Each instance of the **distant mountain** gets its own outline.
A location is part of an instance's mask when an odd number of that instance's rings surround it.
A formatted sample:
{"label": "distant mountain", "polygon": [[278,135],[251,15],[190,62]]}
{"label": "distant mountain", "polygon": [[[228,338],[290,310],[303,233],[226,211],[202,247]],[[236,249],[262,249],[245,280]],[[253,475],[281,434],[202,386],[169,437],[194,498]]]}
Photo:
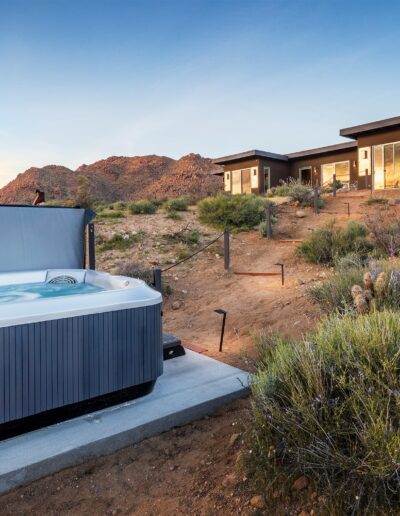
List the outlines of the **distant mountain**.
{"label": "distant mountain", "polygon": [[162,156],[109,157],[89,165],[84,164],[74,171],[62,166],[50,165],[40,168],[33,167],[20,174],[13,180],[0,190],[0,204],[32,204],[35,190],[39,189],[45,192],[46,200],[72,201],[76,199],[79,179],[82,175],[87,178],[86,182],[90,197],[97,201],[112,202],[119,200],[156,199],[164,199],[186,194],[199,198],[214,194],[222,189],[222,178],[211,174],[220,168],[212,163],[210,159],[204,158],[197,154],[190,154],[177,160]]}

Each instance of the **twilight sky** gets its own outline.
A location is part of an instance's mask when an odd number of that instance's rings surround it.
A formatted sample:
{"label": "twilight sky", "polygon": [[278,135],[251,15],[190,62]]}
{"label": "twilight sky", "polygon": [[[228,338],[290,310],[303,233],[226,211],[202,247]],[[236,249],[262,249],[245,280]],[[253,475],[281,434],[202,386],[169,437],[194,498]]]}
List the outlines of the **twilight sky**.
{"label": "twilight sky", "polygon": [[191,152],[213,157],[255,148],[285,153],[340,142],[339,128],[400,114],[399,98],[400,68],[398,64],[400,3],[395,0],[19,0],[0,0],[0,187],[30,166],[62,164],[71,168],[113,155],[160,154],[176,158]]}

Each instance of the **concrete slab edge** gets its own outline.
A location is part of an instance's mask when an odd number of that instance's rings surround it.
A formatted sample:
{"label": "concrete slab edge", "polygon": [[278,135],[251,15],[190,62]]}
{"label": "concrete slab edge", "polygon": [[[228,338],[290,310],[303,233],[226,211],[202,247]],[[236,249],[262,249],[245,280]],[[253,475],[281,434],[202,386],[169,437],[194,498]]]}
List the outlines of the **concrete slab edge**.
{"label": "concrete slab edge", "polygon": [[112,453],[120,449],[139,442],[145,439],[166,431],[174,427],[184,425],[210,414],[232,401],[246,397],[249,392],[249,388],[243,384],[243,387],[233,392],[215,398],[173,414],[169,414],[137,427],[119,433],[113,434],[101,439],[84,445],[78,448],[56,455],[51,458],[33,463],[28,466],[0,475],[0,494],[4,494],[16,488],[75,465],[81,464],[91,459]]}

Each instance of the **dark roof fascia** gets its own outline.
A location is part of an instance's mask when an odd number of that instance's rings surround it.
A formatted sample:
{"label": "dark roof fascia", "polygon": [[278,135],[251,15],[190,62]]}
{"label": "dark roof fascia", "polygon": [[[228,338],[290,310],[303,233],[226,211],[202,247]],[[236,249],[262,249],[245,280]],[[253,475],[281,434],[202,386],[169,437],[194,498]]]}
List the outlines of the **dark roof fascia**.
{"label": "dark roof fascia", "polygon": [[252,150],[240,153],[213,159],[211,163],[218,164],[225,164],[241,160],[248,158],[264,158],[277,160],[282,161],[288,161],[288,156],[270,152],[256,150]]}
{"label": "dark roof fascia", "polygon": [[311,157],[314,156],[333,153],[342,151],[351,150],[357,148],[357,142],[351,141],[352,142],[347,142],[328,146],[306,150],[287,154],[289,161],[301,158]]}
{"label": "dark roof fascia", "polygon": [[393,128],[397,126],[400,127],[400,116],[396,116],[398,117],[394,117],[369,123],[351,127],[340,129],[340,135],[346,137],[350,138],[355,139],[360,135],[370,134],[384,131],[385,129],[389,129]]}

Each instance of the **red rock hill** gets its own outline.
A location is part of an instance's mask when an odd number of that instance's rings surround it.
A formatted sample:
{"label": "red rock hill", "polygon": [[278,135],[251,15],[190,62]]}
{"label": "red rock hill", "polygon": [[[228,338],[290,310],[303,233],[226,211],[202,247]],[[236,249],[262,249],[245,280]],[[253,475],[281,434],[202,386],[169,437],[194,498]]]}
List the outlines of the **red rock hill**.
{"label": "red rock hill", "polygon": [[80,176],[86,177],[90,195],[95,201],[113,202],[117,200],[156,199],[164,199],[186,194],[199,198],[214,194],[222,189],[222,180],[220,176],[215,176],[211,173],[217,170],[218,166],[212,164],[210,159],[204,158],[197,154],[190,154],[177,160],[157,155],[129,157],[118,157],[114,156],[88,165],[82,165],[74,171],[62,166],[51,165],[40,168],[33,167],[20,174],[12,181],[0,190],[0,203],[31,203],[34,197],[34,191],[38,188],[46,193],[46,200],[74,200],[77,194],[78,180]]}

